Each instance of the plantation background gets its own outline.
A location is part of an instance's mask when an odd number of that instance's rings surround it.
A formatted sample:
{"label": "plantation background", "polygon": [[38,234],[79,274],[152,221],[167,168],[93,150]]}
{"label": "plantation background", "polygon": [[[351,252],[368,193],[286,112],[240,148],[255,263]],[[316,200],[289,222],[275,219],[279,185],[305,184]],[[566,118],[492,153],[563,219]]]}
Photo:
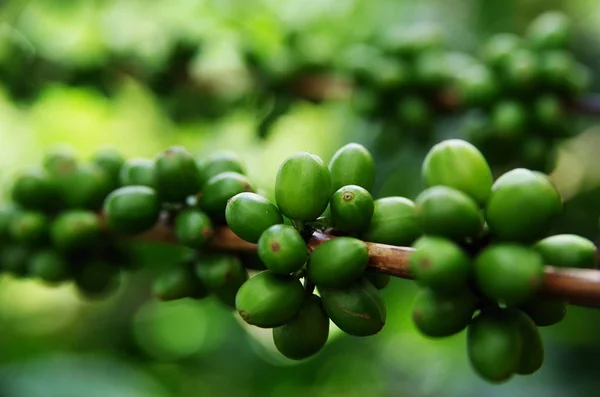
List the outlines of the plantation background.
{"label": "plantation background", "polygon": [[[105,143],[118,147],[128,157],[149,157],[168,146],[179,144],[200,155],[219,149],[232,149],[246,161],[250,178],[270,192],[279,163],[292,152],[305,149],[328,160],[338,147],[353,140],[364,144],[375,154],[378,171],[374,196],[401,195],[413,198],[420,190],[419,166],[428,147],[404,139],[402,129],[392,130],[370,124],[352,110],[348,100],[334,99],[318,103],[299,99],[271,127],[265,140],[256,135],[265,110],[255,104],[263,100],[244,60],[244,50],[251,51],[277,71],[278,60],[292,31],[302,51],[292,62],[332,64],[339,50],[385,27],[432,23],[440,27],[449,48],[473,53],[490,34],[505,31],[522,33],[529,21],[547,9],[562,10],[574,19],[576,57],[593,70],[595,92],[600,92],[600,3],[594,0],[549,1],[485,0],[414,1],[329,0],[182,0],[160,1],[128,0],[35,0],[0,2],[0,188],[4,196],[16,171],[40,160],[44,151],[63,141],[77,148],[84,159]],[[417,334],[409,315],[415,286],[409,281],[395,280],[383,293],[388,306],[388,323],[378,336],[363,339],[346,336],[330,338],[329,347],[316,357],[300,364],[281,359],[272,349],[270,332],[247,328],[228,311],[212,300],[158,303],[149,296],[148,279],[153,269],[167,266],[180,252],[175,248],[141,245],[136,250],[145,265],[116,295],[102,302],[81,301],[70,285],[51,289],[35,282],[2,277],[0,288],[0,395],[24,397],[75,396],[147,397],[192,396],[510,396],[593,396],[600,386],[600,312],[572,307],[563,323],[542,331],[547,351],[546,363],[535,376],[516,378],[503,386],[489,386],[468,368],[464,334],[434,342]],[[573,127],[583,132],[563,146],[553,177],[567,201],[566,210],[556,230],[575,232],[598,241],[598,216],[600,212],[600,119],[588,119]],[[157,76],[154,81],[182,81],[182,87],[210,81],[213,94],[150,89],[142,76]],[[443,136],[461,136],[453,119],[441,119],[436,127]],[[193,62],[181,69],[176,54],[191,50]]]}

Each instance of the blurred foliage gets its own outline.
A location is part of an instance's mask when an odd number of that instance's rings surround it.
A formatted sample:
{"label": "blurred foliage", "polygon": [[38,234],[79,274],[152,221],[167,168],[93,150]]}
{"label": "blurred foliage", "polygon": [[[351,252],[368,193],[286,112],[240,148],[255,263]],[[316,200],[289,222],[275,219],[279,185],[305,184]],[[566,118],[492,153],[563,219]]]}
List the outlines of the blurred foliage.
{"label": "blurred foliage", "polygon": [[[100,145],[113,144],[129,157],[152,155],[167,146],[181,144],[199,155],[225,148],[236,151],[246,162],[249,175],[261,189],[272,187],[279,162],[296,150],[307,150],[328,159],[339,145],[353,140],[367,145],[377,156],[376,196],[393,195],[415,196],[420,190],[420,164],[427,148],[405,140],[393,127],[370,123],[351,111],[346,101],[289,100],[290,85],[279,78],[303,69],[317,73],[348,45],[365,40],[381,29],[425,23],[437,24],[453,49],[474,52],[493,32],[522,32],[531,19],[546,9],[561,9],[574,19],[576,57],[593,69],[596,91],[600,85],[600,4],[593,0],[518,1],[514,0],[435,1],[301,0],[179,0],[156,2],[137,0],[13,0],[0,3],[0,191],[4,196],[16,171],[39,160],[43,151],[63,141],[75,147],[87,159]],[[489,386],[468,370],[463,337],[431,342],[416,332],[409,316],[415,285],[399,279],[384,291],[390,315],[384,331],[369,340],[344,336],[330,338],[329,347],[315,358],[296,364],[275,356],[269,334],[245,326],[215,301],[158,303],[149,298],[148,279],[181,252],[172,248],[140,244],[137,255],[144,268],[129,277],[118,294],[103,302],[83,302],[70,285],[50,289],[34,282],[3,277],[0,289],[0,393],[6,397],[135,396],[252,396],[256,395],[371,396],[502,396],[507,395],[592,396],[598,389],[600,312],[572,307],[564,323],[544,332],[549,357],[541,372],[500,387]],[[597,241],[600,210],[600,173],[597,166],[600,126],[597,121],[585,125],[586,132],[562,146],[558,164],[552,176],[567,201],[565,214],[555,228],[562,232],[576,232]],[[255,134],[272,110],[281,113],[264,141]],[[442,134],[452,134],[459,124],[445,119]],[[268,73],[256,76],[252,64],[269,64]],[[288,52],[303,55],[293,60]],[[280,92],[276,98],[264,92]]]}

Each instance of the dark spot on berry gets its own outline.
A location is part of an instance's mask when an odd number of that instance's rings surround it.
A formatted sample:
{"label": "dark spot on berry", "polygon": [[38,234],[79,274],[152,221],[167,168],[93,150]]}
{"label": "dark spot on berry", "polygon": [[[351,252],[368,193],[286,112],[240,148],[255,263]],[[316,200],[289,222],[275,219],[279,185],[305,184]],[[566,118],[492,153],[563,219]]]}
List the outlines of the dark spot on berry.
{"label": "dark spot on berry", "polygon": [[244,310],[240,310],[239,313],[242,318],[247,322],[249,323],[251,320],[251,314]]}
{"label": "dark spot on berry", "polygon": [[427,269],[431,266],[431,263],[429,259],[427,258],[422,258],[419,263],[422,268]]}
{"label": "dark spot on berry", "polygon": [[274,252],[278,252],[280,249],[280,244],[277,242],[272,242],[271,245],[271,250]]}
{"label": "dark spot on berry", "polygon": [[213,229],[207,226],[202,230],[202,236],[206,238],[211,237],[213,234]]}
{"label": "dark spot on berry", "polygon": [[248,192],[252,192],[253,189],[252,188],[250,184],[246,182],[243,185],[244,191]]}

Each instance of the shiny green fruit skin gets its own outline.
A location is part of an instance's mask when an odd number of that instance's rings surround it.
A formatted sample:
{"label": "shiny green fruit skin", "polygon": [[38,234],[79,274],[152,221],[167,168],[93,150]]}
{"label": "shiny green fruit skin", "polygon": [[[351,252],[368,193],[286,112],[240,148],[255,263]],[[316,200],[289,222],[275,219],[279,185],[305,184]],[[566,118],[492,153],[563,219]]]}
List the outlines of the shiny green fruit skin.
{"label": "shiny green fruit skin", "polygon": [[385,324],[386,318],[386,310],[385,303],[376,287],[363,277],[361,279],[341,288],[333,288],[319,287],[319,292],[321,296],[323,306],[328,316],[336,325],[340,329],[350,335],[357,336],[368,336],[376,334],[382,329]]}
{"label": "shiny green fruit skin", "polygon": [[320,157],[306,152],[298,152],[288,157],[280,166],[276,177],[275,196],[277,204],[282,214],[293,220],[302,221],[311,221],[317,219],[327,207],[332,191],[330,172]]}
{"label": "shiny green fruit skin", "polygon": [[386,197],[374,201],[374,212],[368,227],[361,234],[363,241],[393,245],[404,246],[411,245],[422,233],[417,221],[416,211],[414,203],[410,200],[403,197]]}
{"label": "shiny green fruit skin", "polygon": [[68,209],[82,209],[97,210],[101,208],[104,198],[111,192],[112,186],[111,180],[104,170],[95,164],[82,164],[73,170],[56,176],[56,180],[59,187],[59,192],[62,200]]}
{"label": "shiny green fruit skin", "polygon": [[111,229],[124,234],[138,234],[152,228],[157,221],[159,217],[161,206],[157,193],[151,188],[143,186],[126,186],[118,189],[112,192],[106,199],[103,212],[108,225]]}
{"label": "shiny green fruit skin", "polygon": [[314,355],[324,347],[327,341],[329,333],[329,319],[323,309],[320,298],[315,295],[311,295],[305,301],[298,315],[284,325],[277,327],[273,329],[273,340],[277,350],[287,358],[295,360],[302,360]]}
{"label": "shiny green fruit skin", "polygon": [[28,246],[35,246],[43,243],[48,239],[49,219],[43,213],[34,211],[24,211],[16,215],[12,221],[10,227],[10,233],[13,240]]}
{"label": "shiny green fruit skin", "polygon": [[235,309],[235,301],[238,290],[248,279],[248,274],[241,262],[237,257],[230,255],[212,255],[204,258],[195,265],[195,271],[202,284],[205,285],[209,292],[214,293],[221,302]]}
{"label": "shiny green fruit skin", "polygon": [[410,270],[419,285],[430,288],[439,292],[452,292],[460,290],[466,287],[467,282],[471,274],[471,260],[466,252],[460,247],[452,241],[442,237],[432,236],[426,235],[417,240],[413,246],[415,250],[410,257]]}
{"label": "shiny green fruit skin", "polygon": [[281,213],[277,207],[267,199],[255,193],[244,192],[234,196],[228,201],[225,212],[226,220],[228,225],[237,236],[251,243],[257,243],[263,232],[273,225],[283,224],[283,218]]}
{"label": "shiny green fruit skin", "polygon": [[221,151],[213,153],[205,159],[198,161],[198,167],[204,182],[217,175],[224,172],[235,172],[239,174],[245,175],[246,173],[244,164],[242,162],[235,153],[226,151]]}
{"label": "shiny green fruit skin", "polygon": [[18,176],[12,188],[12,198],[15,203],[26,209],[44,211],[51,211],[58,208],[58,189],[56,185],[49,175],[42,170],[32,169]]}
{"label": "shiny green fruit skin", "polygon": [[187,208],[181,212],[175,217],[174,228],[174,232],[177,239],[184,246],[195,249],[201,249],[207,244],[214,235],[214,229],[210,218],[201,210],[193,208]]}
{"label": "shiny green fruit skin", "polygon": [[242,285],[237,294],[236,299],[236,308],[239,314],[246,323],[262,328],[274,328],[285,324],[297,315],[303,304],[305,294],[301,282],[292,277],[277,275],[269,271],[265,271],[251,278]]}
{"label": "shiny green fruit skin", "polygon": [[155,179],[154,162],[153,160],[144,158],[134,158],[127,161],[120,169],[119,179],[121,186],[146,186],[154,188],[156,185]]}
{"label": "shiny green fruit skin", "polygon": [[520,168],[505,173],[497,179],[492,188],[492,192],[485,210],[485,217],[493,235],[504,240],[523,242],[530,242],[541,237],[547,232],[555,218],[562,211],[562,204],[560,195],[550,180],[543,174]]}
{"label": "shiny green fruit skin", "polygon": [[104,171],[110,178],[112,182],[113,187],[119,187],[119,180],[120,170],[124,163],[125,163],[125,159],[117,149],[113,147],[103,147],[94,154],[92,161],[94,163],[104,170]]}
{"label": "shiny green fruit skin", "polygon": [[421,289],[418,293],[413,305],[412,314],[413,321],[417,329],[423,334],[432,338],[436,338],[447,337],[459,333],[467,327],[471,320],[475,311],[477,301],[474,295],[466,288],[450,295],[440,294],[428,289]]}
{"label": "shiny green fruit skin", "polygon": [[567,47],[571,39],[572,24],[567,15],[558,11],[547,11],[539,16],[530,23],[526,33],[526,37],[533,47],[539,49],[546,49],[563,48]]}
{"label": "shiny green fruit skin", "polygon": [[201,176],[195,160],[191,154],[184,148],[179,146],[173,146],[156,156],[154,169],[155,187],[157,192],[162,200],[167,202],[176,203],[185,202],[187,197],[198,193],[201,188]]}
{"label": "shiny green fruit skin", "polygon": [[535,323],[538,326],[548,326],[553,325],[563,320],[566,315],[568,307],[568,303],[563,300],[543,297],[535,297],[521,305],[520,304],[520,309],[524,311]]}
{"label": "shiny green fruit skin", "polygon": [[423,163],[422,170],[422,177],[427,187],[440,185],[455,188],[470,196],[480,205],[484,205],[490,194],[493,181],[490,168],[480,151],[473,145],[463,140],[455,139],[449,139],[434,145],[428,153]]}
{"label": "shiny green fruit skin", "polygon": [[374,273],[368,272],[364,274],[365,278],[373,284],[376,288],[380,290],[385,288],[389,283],[391,280],[391,276],[384,274]]}
{"label": "shiny green fruit skin", "polygon": [[480,290],[490,299],[504,302],[509,305],[521,303],[526,301],[535,295],[542,283],[544,274],[544,268],[542,258],[534,249],[514,244],[506,243],[487,246],[476,258],[474,264],[475,279]]}
{"label": "shiny green fruit skin", "polygon": [[178,264],[161,274],[156,278],[152,287],[153,293],[160,301],[169,301],[187,298],[194,298],[199,299],[208,295],[208,291],[206,287],[196,279],[188,267],[180,264]]}
{"label": "shiny green fruit skin", "polygon": [[307,267],[307,277],[318,286],[334,288],[342,287],[359,279],[365,271],[369,258],[368,247],[364,242],[358,239],[350,237],[337,237],[320,244],[310,255]]}
{"label": "shiny green fruit skin", "polygon": [[23,277],[27,275],[27,265],[30,258],[30,248],[20,245],[12,244],[1,248],[0,251],[0,266],[4,272],[10,273],[17,277]]}
{"label": "shiny green fruit skin", "polygon": [[570,234],[564,234],[547,237],[534,245],[535,249],[541,254],[545,264],[558,267],[588,268],[592,269],[597,267],[597,252],[595,244],[591,241],[581,236]]}
{"label": "shiny green fruit skin", "polygon": [[300,270],[307,260],[308,256],[308,252],[306,244],[299,232],[293,227],[289,225],[280,224],[272,226],[263,232],[258,241],[258,255],[266,267],[274,273],[283,275],[292,273]]}
{"label": "shiny green fruit skin", "polygon": [[211,215],[215,216],[224,217],[228,200],[239,193],[246,192],[252,192],[253,188],[247,178],[239,173],[231,172],[225,172],[217,175],[208,180],[204,185],[202,193],[200,197],[199,204],[201,208]]}
{"label": "shiny green fruit skin", "polygon": [[518,367],[516,373],[523,375],[529,375],[534,373],[541,368],[545,357],[544,348],[539,331],[531,318],[521,310],[515,309],[506,310],[512,318],[511,320],[515,322],[521,338],[523,347]]}
{"label": "shiny green fruit skin", "polygon": [[39,279],[47,283],[53,284],[67,280],[70,274],[69,265],[61,255],[54,251],[50,250],[44,250],[34,255],[30,260],[28,264],[28,273],[31,277]]}
{"label": "shiny green fruit skin", "polygon": [[507,380],[519,369],[523,348],[523,343],[519,329],[506,313],[500,312],[484,312],[478,314],[468,328],[467,335],[467,351],[470,362],[475,371],[483,378],[494,383],[499,383]]}
{"label": "shiny green fruit skin", "polygon": [[91,261],[93,262],[84,263],[75,276],[74,280],[80,294],[87,299],[101,299],[113,293],[118,288],[120,280],[120,270],[112,265],[102,261]]}
{"label": "shiny green fruit skin", "polygon": [[100,219],[97,214],[91,211],[79,210],[70,210],[62,213],[55,218],[50,227],[50,236],[53,244],[59,251],[68,253],[88,251],[101,242],[102,238]]}
{"label": "shiny green fruit skin", "polygon": [[369,224],[374,211],[374,202],[370,193],[365,189],[357,185],[348,185],[339,189],[331,196],[330,203],[330,209],[332,222],[335,229],[346,233],[357,232],[366,228]]}
{"label": "shiny green fruit skin", "polygon": [[476,237],[481,233],[484,221],[483,216],[476,202],[470,197],[458,190],[445,186],[434,186],[423,191],[415,200],[417,219],[422,230],[426,234],[430,234],[437,235],[459,240],[469,237]]}

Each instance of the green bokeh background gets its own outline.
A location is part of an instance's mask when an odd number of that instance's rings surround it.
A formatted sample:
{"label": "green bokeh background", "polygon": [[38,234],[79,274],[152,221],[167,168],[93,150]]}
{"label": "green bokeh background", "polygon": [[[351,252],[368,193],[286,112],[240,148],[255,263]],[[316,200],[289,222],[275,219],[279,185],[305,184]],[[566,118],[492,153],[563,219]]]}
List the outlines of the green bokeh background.
{"label": "green bokeh background", "polygon": [[[464,334],[441,340],[429,340],[417,333],[409,317],[415,287],[410,281],[396,280],[383,292],[388,305],[388,323],[379,335],[363,339],[335,333],[323,353],[305,362],[297,363],[282,359],[273,349],[270,332],[248,327],[214,300],[159,303],[150,297],[148,283],[155,270],[168,266],[181,252],[176,248],[142,244],[135,248],[143,269],[128,277],[118,294],[102,302],[83,302],[69,285],[51,289],[35,282],[2,276],[0,291],[0,395],[10,397],[42,397],[301,396],[532,396],[594,396],[600,386],[600,311],[572,307],[563,323],[541,331],[547,348],[546,364],[538,373],[498,386],[489,385],[472,373],[467,361]],[[576,56],[593,69],[597,91],[600,78],[600,3],[595,0],[548,1],[486,0],[373,1],[369,0],[182,0],[160,1],[136,0],[33,0],[0,2],[0,64],[10,64],[12,53],[2,50],[18,37],[29,51],[73,70],[100,70],[114,54],[126,55],[150,71],[164,68],[171,50],[180,41],[199,46],[191,72],[219,83],[225,95],[252,97],[252,88],[240,54],[243,45],[269,59],[283,49],[287,31],[298,31],[306,56],[331,61],[339,49],[386,26],[432,23],[440,26],[451,48],[472,52],[492,33],[503,31],[521,32],[531,19],[546,9],[561,9],[574,19]],[[0,86],[0,190],[4,198],[14,173],[26,166],[39,161],[44,151],[62,142],[76,147],[82,159],[88,159],[98,147],[109,144],[120,149],[127,157],[152,156],[169,145],[183,145],[199,156],[218,149],[234,150],[246,163],[250,177],[259,187],[271,192],[278,165],[287,155],[302,149],[329,159],[340,145],[357,140],[374,151],[378,169],[375,196],[414,195],[420,190],[419,166],[427,149],[403,141],[401,131],[381,131],[350,112],[347,103],[332,101],[319,104],[299,101],[275,124],[266,141],[255,136],[258,117],[252,106],[231,107],[224,118],[173,122],[160,99],[136,79],[122,77],[111,97],[95,89],[46,81],[32,102],[16,101]],[[567,201],[565,214],[556,230],[579,233],[596,240],[600,210],[600,172],[596,154],[600,148],[600,121],[591,120],[582,127],[582,135],[564,145],[553,177]],[[460,135],[450,121],[442,126],[449,135]],[[215,99],[199,99],[189,102],[192,109]]]}

